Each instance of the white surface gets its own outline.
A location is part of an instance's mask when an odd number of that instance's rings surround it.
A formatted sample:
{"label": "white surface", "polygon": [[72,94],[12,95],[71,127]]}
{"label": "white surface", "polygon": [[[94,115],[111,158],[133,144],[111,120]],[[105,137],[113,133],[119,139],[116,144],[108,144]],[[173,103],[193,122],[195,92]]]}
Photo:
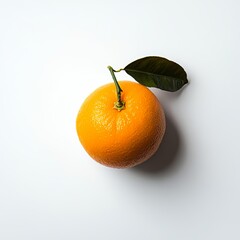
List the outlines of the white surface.
{"label": "white surface", "polygon": [[[240,54],[239,1],[208,1],[178,0],[166,1],[75,1],[71,0],[53,1],[8,1],[0,0],[0,196],[0,240],[53,240],[82,239],[127,240],[164,239],[168,240],[239,239],[240,203],[239,175],[240,163],[239,143],[240,123],[239,103],[240,75],[239,58]],[[168,117],[168,130],[162,146],[155,157],[139,167],[126,170],[110,169],[95,163],[85,152],[78,141],[75,129],[75,118],[79,108],[85,97],[97,87],[108,82],[112,81],[106,65],[111,65],[115,68],[123,67],[135,59],[151,55],[164,56],[181,64],[188,73],[190,84],[180,93],[173,94],[155,90],[165,109]],[[173,163],[161,170],[158,161],[160,157]],[[132,79],[120,72],[118,79]]]}

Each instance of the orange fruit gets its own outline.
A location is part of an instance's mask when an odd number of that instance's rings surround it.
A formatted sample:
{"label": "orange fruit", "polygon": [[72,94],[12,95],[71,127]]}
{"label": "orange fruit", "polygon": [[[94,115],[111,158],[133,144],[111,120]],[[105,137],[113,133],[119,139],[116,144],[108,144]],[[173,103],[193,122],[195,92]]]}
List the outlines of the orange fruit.
{"label": "orange fruit", "polygon": [[97,89],[86,98],[79,111],[77,116],[76,123],[77,134],[82,145],[86,151],[93,159],[102,164],[109,167],[122,168],[132,167],[143,162],[151,157],[159,147],[165,131],[165,117],[163,109],[159,101],[153,93],[146,87],[138,83],[127,81],[118,81],[122,89],[122,99],[125,104],[123,110],[118,111],[113,107],[116,100],[116,89],[114,83],[107,84]]}

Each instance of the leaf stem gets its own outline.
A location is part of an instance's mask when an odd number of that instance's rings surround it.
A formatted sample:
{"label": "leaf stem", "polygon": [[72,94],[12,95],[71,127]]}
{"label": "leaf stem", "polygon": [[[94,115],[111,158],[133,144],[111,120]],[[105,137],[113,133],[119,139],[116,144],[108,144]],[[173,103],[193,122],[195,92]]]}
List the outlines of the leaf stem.
{"label": "leaf stem", "polygon": [[117,102],[114,102],[114,108],[118,110],[119,111],[123,110],[125,105],[125,104],[121,99],[121,94],[122,90],[118,82],[114,73],[115,72],[119,72],[124,69],[115,70],[110,66],[108,66],[108,68],[112,76],[114,83],[116,87],[117,97]]}
{"label": "leaf stem", "polygon": [[111,69],[114,71],[112,72],[119,72],[125,69],[121,68],[118,70]]}

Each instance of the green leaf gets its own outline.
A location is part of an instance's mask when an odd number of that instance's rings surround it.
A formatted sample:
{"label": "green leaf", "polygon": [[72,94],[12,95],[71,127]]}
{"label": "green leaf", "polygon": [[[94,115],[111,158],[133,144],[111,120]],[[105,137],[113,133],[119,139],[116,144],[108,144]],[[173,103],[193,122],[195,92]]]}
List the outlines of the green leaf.
{"label": "green leaf", "polygon": [[150,57],[145,57],[137,60],[127,65],[124,69],[125,71],[141,84],[150,87],[155,87],[164,90],[168,91],[173,92],[178,90],[188,83],[187,75],[184,69],[178,64],[165,58],[161,57],[153,56],[148,56]]}

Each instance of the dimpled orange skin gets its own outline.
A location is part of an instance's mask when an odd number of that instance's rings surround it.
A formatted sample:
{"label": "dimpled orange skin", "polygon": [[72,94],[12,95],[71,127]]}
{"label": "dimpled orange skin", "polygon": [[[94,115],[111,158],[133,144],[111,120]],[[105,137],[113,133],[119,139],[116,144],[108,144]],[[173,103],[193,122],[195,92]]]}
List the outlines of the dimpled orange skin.
{"label": "dimpled orange skin", "polygon": [[122,91],[121,98],[125,103],[125,107],[121,112],[113,108],[117,98],[116,93],[116,89],[114,83],[107,84],[97,89],[91,94],[86,99],[82,105],[77,116],[76,125],[77,133],[80,141],[85,150],[93,159],[102,164],[109,167],[120,168],[128,168],[139,164],[150,158],[157,150],[162,140],[165,130],[165,117],[163,109],[160,103],[154,94],[146,87],[138,83],[127,81],[119,81]]}

